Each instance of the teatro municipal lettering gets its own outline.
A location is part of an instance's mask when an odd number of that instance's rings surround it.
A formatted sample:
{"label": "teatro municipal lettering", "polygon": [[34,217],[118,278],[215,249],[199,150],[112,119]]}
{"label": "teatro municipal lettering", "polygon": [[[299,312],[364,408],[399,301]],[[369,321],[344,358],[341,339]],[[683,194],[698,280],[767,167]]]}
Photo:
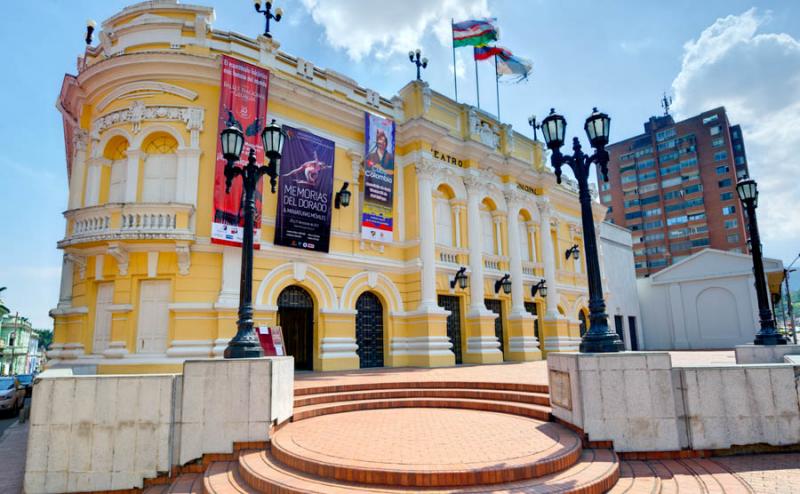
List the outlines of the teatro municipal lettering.
{"label": "teatro municipal lettering", "polygon": [[443,153],[437,150],[433,149],[432,148],[431,152],[434,158],[440,160],[449,164],[464,168],[463,161],[454,157]]}

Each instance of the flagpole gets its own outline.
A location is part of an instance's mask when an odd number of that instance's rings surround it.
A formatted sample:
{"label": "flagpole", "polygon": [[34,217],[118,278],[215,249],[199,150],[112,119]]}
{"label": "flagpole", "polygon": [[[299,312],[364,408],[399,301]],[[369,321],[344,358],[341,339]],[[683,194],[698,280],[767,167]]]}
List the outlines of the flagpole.
{"label": "flagpole", "polygon": [[475,47],[473,47],[473,57],[475,65],[476,86],[477,108],[480,109],[480,98],[479,87],[478,68],[477,59],[475,56]]}
{"label": "flagpole", "polygon": [[496,90],[497,112],[497,119],[500,123],[500,108],[499,85],[499,78],[497,60],[497,56],[495,53],[494,57],[495,67]]}
{"label": "flagpole", "polygon": [[454,20],[455,19],[451,18],[451,38],[453,54],[453,63],[454,85],[455,101],[458,102],[457,78],[456,56],[454,34]]}

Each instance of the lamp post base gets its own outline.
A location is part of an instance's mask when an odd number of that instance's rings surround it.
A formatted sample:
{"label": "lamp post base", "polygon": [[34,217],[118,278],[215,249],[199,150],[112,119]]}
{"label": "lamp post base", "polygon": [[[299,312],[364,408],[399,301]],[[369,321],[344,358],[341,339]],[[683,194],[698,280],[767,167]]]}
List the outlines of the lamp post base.
{"label": "lamp post base", "polygon": [[604,332],[606,333],[594,334],[588,333],[584,335],[579,346],[579,353],[610,353],[624,351],[624,344],[619,338],[617,334],[612,332]]}
{"label": "lamp post base", "polygon": [[223,354],[224,358],[228,359],[239,358],[259,358],[264,356],[263,350],[258,341],[235,341],[230,341]]}
{"label": "lamp post base", "polygon": [[754,344],[757,345],[787,345],[787,340],[785,336],[779,333],[775,332],[771,332],[769,333],[757,333],[755,337]]}

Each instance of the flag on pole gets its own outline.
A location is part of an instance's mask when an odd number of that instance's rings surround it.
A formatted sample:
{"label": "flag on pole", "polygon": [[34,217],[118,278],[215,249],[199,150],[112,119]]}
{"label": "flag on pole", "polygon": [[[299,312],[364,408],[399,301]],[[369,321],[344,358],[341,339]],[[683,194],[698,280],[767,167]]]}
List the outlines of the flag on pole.
{"label": "flag on pole", "polygon": [[496,18],[485,18],[481,19],[469,20],[452,24],[453,42],[453,47],[474,46],[479,46],[487,44],[498,39],[498,29],[496,23]]}
{"label": "flag on pole", "polygon": [[515,76],[513,82],[519,82],[526,79],[530,74],[532,70],[532,63],[531,61],[512,54],[509,50],[502,48],[500,52],[497,55],[497,71],[498,77],[501,75],[510,75]]}
{"label": "flag on pole", "polygon": [[502,53],[502,48],[494,46],[483,45],[485,46],[478,46],[474,47],[474,59],[479,61],[488,59],[495,55],[498,55]]}

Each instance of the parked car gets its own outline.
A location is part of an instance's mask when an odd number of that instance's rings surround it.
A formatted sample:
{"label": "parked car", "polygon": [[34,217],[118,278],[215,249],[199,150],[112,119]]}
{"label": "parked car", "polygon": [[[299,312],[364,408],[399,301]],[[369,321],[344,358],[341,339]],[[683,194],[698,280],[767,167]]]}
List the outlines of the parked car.
{"label": "parked car", "polygon": [[25,390],[25,396],[29,398],[32,394],[34,375],[32,374],[22,374],[16,376],[19,382],[24,386]]}
{"label": "parked car", "polygon": [[0,412],[16,414],[23,408],[25,397],[25,386],[21,384],[16,377],[8,377],[4,376],[0,378]]}

